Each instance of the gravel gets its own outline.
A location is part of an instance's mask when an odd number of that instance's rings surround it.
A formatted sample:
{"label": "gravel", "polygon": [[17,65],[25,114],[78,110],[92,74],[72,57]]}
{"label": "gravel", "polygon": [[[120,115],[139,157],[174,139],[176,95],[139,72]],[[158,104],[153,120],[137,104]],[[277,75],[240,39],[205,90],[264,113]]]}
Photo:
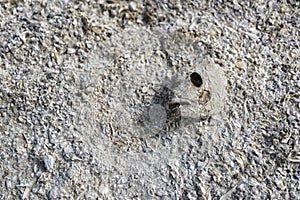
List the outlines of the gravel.
{"label": "gravel", "polygon": [[[38,1],[6,0],[0,2],[0,164],[0,199],[229,199],[300,199],[300,92],[300,3],[296,1],[279,2],[271,0],[246,2],[238,1],[148,1],[89,0],[85,1],[66,0]],[[193,73],[199,74],[202,80],[196,86],[190,78]]]}

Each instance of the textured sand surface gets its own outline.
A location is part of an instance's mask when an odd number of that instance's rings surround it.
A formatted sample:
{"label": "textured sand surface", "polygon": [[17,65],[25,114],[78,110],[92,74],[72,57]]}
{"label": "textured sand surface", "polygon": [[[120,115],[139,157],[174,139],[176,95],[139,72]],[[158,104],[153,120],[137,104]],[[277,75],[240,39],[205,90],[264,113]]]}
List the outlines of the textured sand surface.
{"label": "textured sand surface", "polygon": [[[300,91],[300,3],[296,1],[252,1],[248,3],[243,1],[140,1],[94,0],[80,1],[72,0],[52,1],[0,0],[0,189],[0,199],[223,199],[300,199]],[[198,86],[191,77],[194,72],[200,76],[197,81]]]}

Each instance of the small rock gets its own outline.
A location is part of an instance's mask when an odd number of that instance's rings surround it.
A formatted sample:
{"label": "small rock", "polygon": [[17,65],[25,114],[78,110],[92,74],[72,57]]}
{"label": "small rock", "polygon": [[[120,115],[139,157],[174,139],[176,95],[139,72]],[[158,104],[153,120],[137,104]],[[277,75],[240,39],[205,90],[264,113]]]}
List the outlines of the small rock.
{"label": "small rock", "polygon": [[49,171],[53,168],[55,160],[54,159],[51,155],[48,155],[44,157],[44,163],[47,171]]}
{"label": "small rock", "polygon": [[74,54],[76,51],[76,49],[72,48],[68,48],[67,51],[68,54]]}
{"label": "small rock", "polygon": [[143,93],[147,93],[149,89],[149,87],[145,86],[143,86],[141,90]]}
{"label": "small rock", "polygon": [[134,2],[130,2],[129,5],[129,9],[132,11],[136,11],[137,9],[136,3]]}
{"label": "small rock", "polygon": [[105,185],[101,185],[99,189],[99,193],[104,194],[102,195],[108,194],[109,190],[107,186]]}
{"label": "small rock", "polygon": [[6,188],[9,189],[12,187],[12,184],[10,180],[8,180],[4,183],[6,184]]}
{"label": "small rock", "polygon": [[245,68],[244,67],[243,61],[240,61],[236,62],[236,67],[240,68],[241,69]]}
{"label": "small rock", "polygon": [[287,13],[291,10],[285,5],[284,4],[281,8],[281,12],[283,13]]}
{"label": "small rock", "polygon": [[117,11],[113,10],[110,10],[110,13],[111,17],[116,17],[118,15]]}

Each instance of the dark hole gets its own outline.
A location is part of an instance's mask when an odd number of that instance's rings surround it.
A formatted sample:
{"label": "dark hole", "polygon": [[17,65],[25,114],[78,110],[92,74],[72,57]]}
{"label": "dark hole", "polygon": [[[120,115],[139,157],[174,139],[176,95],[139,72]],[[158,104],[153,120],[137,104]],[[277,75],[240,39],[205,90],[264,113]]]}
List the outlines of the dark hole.
{"label": "dark hole", "polygon": [[194,86],[199,87],[203,84],[202,78],[201,77],[198,73],[194,72],[190,75],[191,81],[192,82]]}
{"label": "dark hole", "polygon": [[168,105],[168,109],[172,111],[173,110],[178,108],[179,106],[180,108],[180,103],[169,103]]}

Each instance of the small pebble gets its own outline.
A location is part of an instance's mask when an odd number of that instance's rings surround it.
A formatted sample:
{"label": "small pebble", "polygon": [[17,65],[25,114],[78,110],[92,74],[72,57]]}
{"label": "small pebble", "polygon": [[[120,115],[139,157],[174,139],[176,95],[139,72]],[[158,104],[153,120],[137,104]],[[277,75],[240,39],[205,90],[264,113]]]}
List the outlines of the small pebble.
{"label": "small pebble", "polygon": [[236,63],[236,67],[241,69],[245,68],[244,67],[243,61],[239,61],[237,62]]}
{"label": "small pebble", "polygon": [[51,155],[48,155],[44,157],[44,163],[47,171],[49,171],[53,168],[55,160],[54,159]]}
{"label": "small pebble", "polygon": [[132,11],[136,11],[137,9],[136,3],[134,2],[130,2],[129,5],[129,9]]}
{"label": "small pebble", "polygon": [[104,194],[102,195],[108,194],[109,190],[107,186],[103,185],[101,185],[99,189],[99,193]]}
{"label": "small pebble", "polygon": [[74,54],[76,51],[76,49],[72,48],[68,48],[67,53],[70,54]]}
{"label": "small pebble", "polygon": [[143,86],[141,90],[143,93],[147,93],[149,89],[149,87],[145,86]]}

